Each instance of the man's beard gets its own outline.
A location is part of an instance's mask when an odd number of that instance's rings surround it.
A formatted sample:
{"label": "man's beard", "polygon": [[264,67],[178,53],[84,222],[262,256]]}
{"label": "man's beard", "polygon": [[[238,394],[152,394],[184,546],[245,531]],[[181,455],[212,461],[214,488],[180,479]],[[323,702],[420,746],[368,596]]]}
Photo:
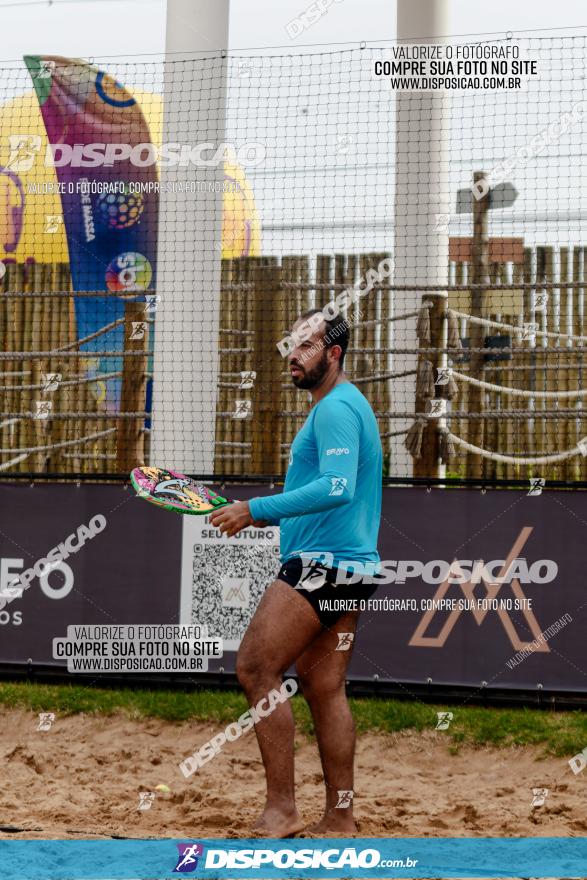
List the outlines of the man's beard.
{"label": "man's beard", "polygon": [[324,348],[321,359],[311,370],[305,370],[301,364],[297,363],[292,365],[303,371],[303,376],[292,377],[293,384],[299,389],[310,390],[320,383],[328,369],[327,350]]}

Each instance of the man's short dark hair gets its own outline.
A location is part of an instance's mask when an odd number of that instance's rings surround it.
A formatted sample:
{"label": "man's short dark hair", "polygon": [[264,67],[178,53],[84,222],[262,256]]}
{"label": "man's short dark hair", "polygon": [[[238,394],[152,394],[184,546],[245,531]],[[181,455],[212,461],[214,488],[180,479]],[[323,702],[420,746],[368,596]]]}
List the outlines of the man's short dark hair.
{"label": "man's short dark hair", "polygon": [[[326,348],[330,348],[337,344],[341,349],[341,355],[339,359],[339,368],[342,369],[346,352],[348,348],[350,336],[350,323],[340,312],[332,318],[328,319],[323,314],[325,325],[325,331],[323,339]],[[300,320],[306,320],[317,314],[322,314],[322,309],[315,308],[307,311],[300,316]]]}

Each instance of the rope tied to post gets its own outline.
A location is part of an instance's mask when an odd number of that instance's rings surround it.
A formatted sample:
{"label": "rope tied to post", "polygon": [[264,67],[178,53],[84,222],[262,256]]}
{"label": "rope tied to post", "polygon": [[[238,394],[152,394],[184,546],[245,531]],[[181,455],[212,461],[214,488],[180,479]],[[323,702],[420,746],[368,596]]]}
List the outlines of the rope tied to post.
{"label": "rope tied to post", "polygon": [[443,464],[448,465],[451,459],[455,457],[456,451],[453,436],[450,432],[440,429],[439,446],[440,458]]}
{"label": "rope tied to post", "polygon": [[434,374],[434,368],[432,362],[427,359],[422,359],[418,362],[416,385],[416,395],[418,398],[427,399],[433,398],[435,393]]}
{"label": "rope tied to post", "polygon": [[427,423],[427,418],[423,416],[416,419],[408,431],[404,443],[405,447],[414,459],[420,459],[422,452],[422,446],[424,430]]}
{"label": "rope tied to post", "polygon": [[584,455],[587,450],[587,438],[583,438],[576,446],[559,453],[554,453],[537,456],[513,456],[491,451],[470,443],[451,433],[447,427],[439,425],[438,429],[448,450],[452,446],[452,455],[454,455],[456,446],[468,452],[478,455],[483,458],[506,464],[521,465],[540,465],[561,462],[580,455]]}
{"label": "rope tied to post", "polygon": [[451,309],[447,309],[445,313],[445,319],[447,322],[447,347],[450,349],[462,349],[462,345],[458,322],[458,313]]}
{"label": "rope tied to post", "polygon": [[429,310],[433,307],[433,303],[430,300],[423,302],[418,313],[416,332],[418,339],[420,345],[430,345],[431,341],[431,336],[430,317]]}

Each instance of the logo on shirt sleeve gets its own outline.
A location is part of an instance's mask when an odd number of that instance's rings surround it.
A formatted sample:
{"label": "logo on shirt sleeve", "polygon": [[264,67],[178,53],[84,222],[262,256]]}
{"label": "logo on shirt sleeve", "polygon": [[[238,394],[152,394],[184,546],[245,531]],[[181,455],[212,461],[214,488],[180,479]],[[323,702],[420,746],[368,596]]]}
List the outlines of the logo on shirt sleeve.
{"label": "logo on shirt sleeve", "polygon": [[347,478],[341,477],[331,477],[331,489],[329,493],[330,496],[338,496],[342,495],[346,486],[348,481]]}

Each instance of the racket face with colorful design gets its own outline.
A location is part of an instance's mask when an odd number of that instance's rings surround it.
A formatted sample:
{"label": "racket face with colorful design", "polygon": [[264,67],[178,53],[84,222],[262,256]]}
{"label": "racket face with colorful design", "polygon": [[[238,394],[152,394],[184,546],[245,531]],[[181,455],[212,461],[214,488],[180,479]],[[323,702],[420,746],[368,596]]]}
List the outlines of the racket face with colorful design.
{"label": "racket face with colorful design", "polygon": [[153,504],[181,514],[196,515],[205,515],[234,502],[218,494],[206,486],[180,473],[152,466],[134,468],[130,475],[131,484],[139,497]]}

